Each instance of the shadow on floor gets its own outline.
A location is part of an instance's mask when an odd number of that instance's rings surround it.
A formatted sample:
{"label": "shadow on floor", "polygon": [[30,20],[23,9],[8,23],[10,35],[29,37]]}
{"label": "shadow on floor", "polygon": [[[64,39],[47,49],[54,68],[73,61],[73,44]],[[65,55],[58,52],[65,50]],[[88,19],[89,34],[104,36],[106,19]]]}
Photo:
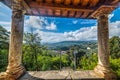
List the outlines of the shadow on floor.
{"label": "shadow on floor", "polygon": [[46,80],[41,78],[40,78],[32,76],[32,75],[27,72],[25,74],[21,76],[18,80]]}

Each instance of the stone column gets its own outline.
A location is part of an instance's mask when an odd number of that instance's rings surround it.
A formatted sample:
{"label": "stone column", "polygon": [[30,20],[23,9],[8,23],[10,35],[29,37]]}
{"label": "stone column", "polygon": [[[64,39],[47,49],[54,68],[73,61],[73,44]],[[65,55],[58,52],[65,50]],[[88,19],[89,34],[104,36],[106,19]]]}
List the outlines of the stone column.
{"label": "stone column", "polygon": [[113,10],[109,11],[111,10],[108,8],[107,8],[100,9],[100,13],[99,11],[95,16],[97,17],[98,23],[98,64],[95,68],[95,71],[100,74],[106,79],[104,80],[116,80],[116,76],[110,67],[109,54],[109,32],[108,25],[109,27],[108,20],[108,14]]}
{"label": "stone column", "polygon": [[109,38],[108,25],[108,15],[102,14],[104,15],[100,15],[98,18],[98,64],[105,67],[109,67]]}
{"label": "stone column", "polygon": [[15,80],[21,76],[25,71],[24,67],[22,65],[22,47],[23,35],[24,19],[24,12],[22,4],[22,0],[13,0],[12,7],[12,20],[11,35],[10,40],[9,55],[9,59],[8,59],[9,61],[6,73],[3,75],[6,76],[7,79],[4,80]]}

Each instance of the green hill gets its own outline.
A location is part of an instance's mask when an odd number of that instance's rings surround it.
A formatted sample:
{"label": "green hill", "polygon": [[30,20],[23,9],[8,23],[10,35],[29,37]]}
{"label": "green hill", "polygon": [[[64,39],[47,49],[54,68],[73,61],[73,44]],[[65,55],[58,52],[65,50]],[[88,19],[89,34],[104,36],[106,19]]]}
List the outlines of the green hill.
{"label": "green hill", "polygon": [[74,45],[78,46],[83,49],[87,49],[87,47],[93,48],[97,48],[97,41],[61,41],[63,42],[51,43],[45,43],[44,45],[48,46],[49,49],[56,50],[70,50],[68,49],[72,46],[76,46]]}

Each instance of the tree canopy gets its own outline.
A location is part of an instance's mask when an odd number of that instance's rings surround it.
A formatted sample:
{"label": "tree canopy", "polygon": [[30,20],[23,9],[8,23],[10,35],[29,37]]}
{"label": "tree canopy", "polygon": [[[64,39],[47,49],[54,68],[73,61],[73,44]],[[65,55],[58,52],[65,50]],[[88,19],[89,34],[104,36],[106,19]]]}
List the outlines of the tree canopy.
{"label": "tree canopy", "polygon": [[120,58],[120,38],[117,36],[115,36],[111,38],[110,41],[110,53],[111,57],[115,59],[116,58]]}
{"label": "tree canopy", "polygon": [[9,33],[6,29],[1,26],[0,27],[0,49],[8,48],[9,46]]}
{"label": "tree canopy", "polygon": [[6,29],[1,26],[0,27],[0,72],[5,70],[7,66],[8,60],[8,54],[9,40],[9,33]]}

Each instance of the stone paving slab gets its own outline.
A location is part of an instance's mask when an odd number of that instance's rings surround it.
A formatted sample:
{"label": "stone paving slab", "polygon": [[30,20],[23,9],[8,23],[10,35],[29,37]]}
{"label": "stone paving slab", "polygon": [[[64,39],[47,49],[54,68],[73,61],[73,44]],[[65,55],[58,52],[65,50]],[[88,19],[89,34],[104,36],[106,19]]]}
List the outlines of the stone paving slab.
{"label": "stone paving slab", "polygon": [[27,73],[22,77],[18,80],[68,80],[66,79],[71,80],[104,80],[102,76],[99,75],[92,70],[88,70],[84,71],[28,71],[28,73]]}

